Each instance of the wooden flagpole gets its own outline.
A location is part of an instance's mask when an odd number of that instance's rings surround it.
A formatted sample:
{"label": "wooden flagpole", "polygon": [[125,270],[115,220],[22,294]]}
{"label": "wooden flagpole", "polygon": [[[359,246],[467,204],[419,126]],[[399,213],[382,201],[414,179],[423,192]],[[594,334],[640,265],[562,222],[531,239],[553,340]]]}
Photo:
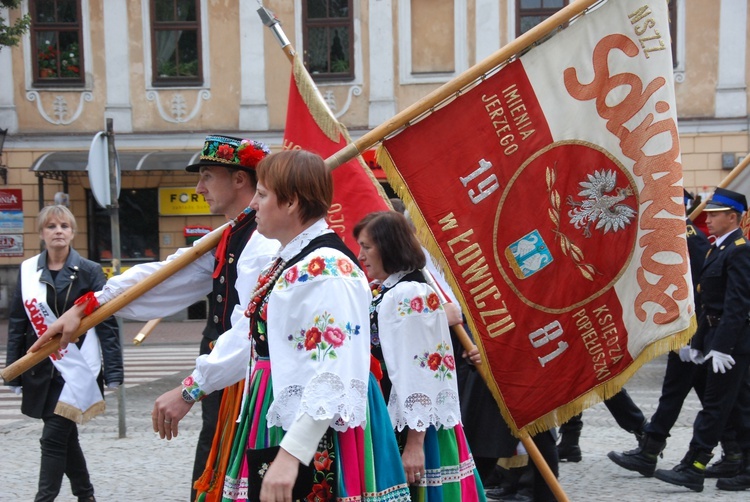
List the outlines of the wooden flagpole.
{"label": "wooden flagpole", "polygon": [[144,326],[134,338],[132,342],[136,345],[140,345],[151,333],[155,327],[159,324],[162,319],[158,317],[157,319],[153,319],[147,322]]}
{"label": "wooden flagpole", "polygon": [[[70,343],[75,342],[81,335],[100,323],[137,298],[217,246],[224,230],[229,224],[229,221],[205,236],[194,246],[188,249],[177,258],[167,263],[160,269],[103,305],[90,315],[82,319],[81,323]],[[0,376],[7,381],[14,379],[52,354],[59,350],[61,334],[57,334],[37,351],[28,353],[12,364],[0,371]]]}
{"label": "wooden flagpole", "polygon": [[[716,186],[720,188],[726,188],[750,163],[750,153],[742,159],[742,161]],[[691,220],[697,217],[704,209],[707,203],[707,200],[702,200],[700,204],[694,208],[688,216]]]}
{"label": "wooden flagpole", "polygon": [[[419,115],[507,59],[512,55],[535,42],[557,27],[600,0],[580,0],[573,3],[514,41],[520,44],[511,43],[447,84],[443,86],[353,143],[348,143],[347,146],[326,160],[326,165],[332,170],[352,159],[415,117]],[[558,501],[565,502],[569,501],[559,482],[529,435],[525,433],[519,438]],[[262,6],[257,11],[264,24],[270,28],[290,62],[294,63],[295,51],[280,25],[280,21],[266,8]],[[454,326],[453,329],[464,347],[469,351],[477,348],[462,326]],[[488,378],[485,365],[481,365],[478,369],[484,380]],[[583,4],[582,8],[570,9],[574,5],[579,8],[579,4]],[[471,71],[481,65],[481,70]],[[564,11],[569,11],[565,16],[561,15]],[[543,23],[545,27],[537,30]],[[453,83],[460,80],[460,84]]]}
{"label": "wooden flagpole", "polygon": [[461,90],[515,55],[526,49],[556,29],[601,0],[577,0],[569,3],[568,5],[483,60],[405,109],[384,123],[368,132],[352,143],[326,159],[326,164],[331,170],[348,161],[379,142],[394,132]]}

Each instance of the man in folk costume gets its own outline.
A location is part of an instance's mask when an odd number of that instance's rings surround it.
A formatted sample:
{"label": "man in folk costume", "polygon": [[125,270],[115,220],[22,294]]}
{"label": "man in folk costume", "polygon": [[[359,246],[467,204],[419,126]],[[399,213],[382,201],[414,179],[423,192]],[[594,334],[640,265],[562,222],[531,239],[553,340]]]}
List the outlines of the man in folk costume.
{"label": "man in folk costume", "polygon": [[[114,318],[110,317],[81,337],[78,343],[50,356],[16,379],[6,382],[17,392],[23,394],[21,409],[24,414],[45,421],[40,441],[42,454],[36,502],[54,501],[59,493],[64,475],[69,477],[72,491],[79,501],[94,501],[94,493],[84,456],[79,443],[77,426],[104,412],[105,407],[101,385],[103,381],[110,387],[117,387],[123,382],[123,360],[117,324]],[[80,256],[71,246],[76,227],[75,218],[65,206],[46,206],[38,215],[38,228],[46,250],[22,263],[9,317],[7,365],[21,359],[32,344],[47,331],[49,326],[82,295],[100,289],[106,280],[101,266]]]}
{"label": "man in folk costume", "polygon": [[699,298],[702,308],[696,333],[691,343],[694,361],[705,360],[706,379],[702,410],[697,415],[694,424],[694,431],[689,450],[680,464],[669,470],[658,469],[655,473],[656,478],[669,483],[684,486],[695,491],[703,491],[706,467],[728,421],[735,427],[737,440],[744,457],[744,471],[732,478],[721,478],[717,483],[718,489],[739,490],[750,488],[750,346],[750,324],[747,317],[750,312],[750,247],[739,226],[742,214],[748,210],[745,195],[718,187],[704,210],[709,231],[716,239],[705,259],[698,287]]}
{"label": "man in folk costume", "polygon": [[179,387],[157,399],[153,414],[154,430],[169,440],[178,433],[178,423],[191,407],[176,395],[187,394],[196,398],[245,374],[248,367],[250,344],[255,352],[225,485],[224,498],[231,500],[336,500],[409,500],[409,493],[382,395],[369,371],[368,283],[354,256],[326,223],[325,218],[331,203],[333,187],[331,174],[320,157],[304,150],[288,150],[271,155],[258,165],[259,185],[252,207],[257,211],[258,231],[281,242],[282,247],[265,269],[251,293],[247,312],[249,333],[235,330],[220,336],[212,353],[199,359],[194,373]]}
{"label": "man in folk costume", "polygon": [[[186,171],[200,173],[196,192],[204,196],[212,214],[223,214],[230,222],[214,254],[204,255],[117,312],[119,316],[133,319],[146,320],[170,315],[212,294],[212,309],[209,315],[216,326],[215,333],[221,334],[231,329],[249,301],[247,297],[262,268],[278,248],[278,242],[267,239],[257,233],[254,214],[249,205],[255,193],[257,180],[255,170],[257,163],[271,152],[262,142],[219,135],[208,135],[198,162],[186,167]],[[223,396],[223,385],[214,392],[202,397],[203,422],[196,451],[191,487],[202,477],[205,468],[209,467],[200,491],[208,489],[213,473],[213,461],[207,466]],[[189,249],[184,247],[162,262],[140,264],[109,280],[93,301],[103,304],[119,295]],[[200,349],[200,355],[209,354],[218,335],[212,337],[209,330],[205,330]],[[235,402],[241,394],[244,383],[241,376],[227,385],[237,384],[226,391]],[[70,326],[65,328],[65,332],[76,329],[83,312],[72,310],[69,315],[74,317]],[[195,500],[197,493],[193,487],[191,500]],[[232,414],[229,406],[223,413]],[[218,473],[218,478],[223,479],[223,473]]]}

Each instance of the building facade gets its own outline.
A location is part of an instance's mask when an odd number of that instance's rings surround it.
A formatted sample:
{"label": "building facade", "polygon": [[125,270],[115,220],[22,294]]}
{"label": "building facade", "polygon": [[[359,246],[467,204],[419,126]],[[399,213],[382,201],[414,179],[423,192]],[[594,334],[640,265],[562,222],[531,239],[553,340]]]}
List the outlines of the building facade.
{"label": "building facade", "polygon": [[[196,178],[182,169],[201,149],[205,134],[220,133],[260,140],[281,150],[291,67],[270,30],[263,25],[255,2],[211,0],[25,0],[19,10],[0,10],[0,16],[10,22],[27,13],[32,16],[32,29],[17,47],[0,49],[0,133],[6,129],[0,162],[0,192],[20,195],[19,252],[0,254],[0,316],[4,313],[20,262],[38,252],[41,244],[34,225],[39,208],[56,200],[68,202],[79,223],[74,245],[81,254],[108,265],[109,215],[95,203],[86,169],[93,138],[111,118],[122,171],[120,205],[123,266],[146,260],[162,259],[190,240],[188,228],[220,226],[222,220],[192,202],[170,210],[165,198],[193,200]],[[263,5],[274,12],[295,49],[299,52],[333,112],[355,137],[380,124],[483,59],[568,3],[562,0],[266,0]],[[705,195],[748,153],[748,0],[670,1],[672,48],[685,188]]]}

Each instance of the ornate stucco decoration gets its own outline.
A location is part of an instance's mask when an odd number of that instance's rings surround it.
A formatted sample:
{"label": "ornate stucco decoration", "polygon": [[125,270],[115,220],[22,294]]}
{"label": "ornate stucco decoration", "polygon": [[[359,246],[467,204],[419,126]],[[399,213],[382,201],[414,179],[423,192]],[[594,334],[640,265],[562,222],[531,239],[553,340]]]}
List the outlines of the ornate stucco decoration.
{"label": "ornate stucco decoration", "polygon": [[203,101],[210,100],[211,96],[210,91],[203,89],[198,92],[192,110],[188,114],[188,104],[183,94],[178,92],[174,93],[169,103],[169,113],[164,109],[157,91],[151,90],[146,93],[147,100],[156,102],[158,112],[162,119],[168,122],[177,124],[186,123],[190,121],[197,115],[201,108]]}
{"label": "ornate stucco decoration", "polygon": [[[27,100],[31,102],[36,102],[38,112],[46,121],[54,125],[59,125],[66,126],[76,121],[82,113],[84,101],[89,102],[93,101],[93,93],[89,91],[79,92],[81,91],[75,91],[79,94],[78,105],[71,117],[68,101],[63,94],[56,94],[53,101],[51,115],[45,110],[39,91],[27,91],[26,96]],[[70,96],[72,93],[65,93]]]}

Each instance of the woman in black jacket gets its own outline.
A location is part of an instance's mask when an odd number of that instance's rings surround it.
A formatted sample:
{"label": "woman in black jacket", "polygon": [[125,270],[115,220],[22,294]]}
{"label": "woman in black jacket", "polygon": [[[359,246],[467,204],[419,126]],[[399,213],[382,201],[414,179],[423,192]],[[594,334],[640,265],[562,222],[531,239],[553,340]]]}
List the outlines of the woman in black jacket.
{"label": "woman in black jacket", "polygon": [[[17,378],[7,383],[18,393],[23,393],[21,412],[33,418],[42,418],[44,425],[40,441],[42,454],[36,502],[55,500],[59,492],[64,474],[70,479],[72,492],[81,501],[94,501],[94,491],[79,442],[77,425],[104,411],[103,386],[116,387],[123,382],[123,360],[117,322],[111,317],[82,336],[74,347],[44,360]],[[28,349],[53,321],[72,306],[76,300],[89,292],[101,290],[106,280],[100,265],[81,257],[71,246],[76,227],[75,216],[64,206],[46,206],[37,217],[38,229],[46,250],[22,263],[10,311],[7,358],[7,366],[23,357]]]}

